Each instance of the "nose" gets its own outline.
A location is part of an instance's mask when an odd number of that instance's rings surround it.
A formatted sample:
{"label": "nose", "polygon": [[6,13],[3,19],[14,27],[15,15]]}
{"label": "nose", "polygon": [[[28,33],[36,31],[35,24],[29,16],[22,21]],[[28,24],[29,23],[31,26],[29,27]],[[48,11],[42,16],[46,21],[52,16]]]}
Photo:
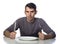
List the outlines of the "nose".
{"label": "nose", "polygon": [[30,17],[31,16],[31,12],[29,12]]}

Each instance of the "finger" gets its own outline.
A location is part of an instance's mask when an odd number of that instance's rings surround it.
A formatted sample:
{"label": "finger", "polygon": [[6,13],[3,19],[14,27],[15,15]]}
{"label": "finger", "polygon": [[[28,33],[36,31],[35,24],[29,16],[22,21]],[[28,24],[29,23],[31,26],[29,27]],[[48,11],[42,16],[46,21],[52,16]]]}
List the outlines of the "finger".
{"label": "finger", "polygon": [[44,34],[43,33],[39,33],[39,37],[40,39],[44,39]]}
{"label": "finger", "polygon": [[14,36],[10,36],[11,39],[14,39],[16,37]]}
{"label": "finger", "polygon": [[11,34],[16,34],[16,32],[11,32]]}
{"label": "finger", "polygon": [[10,38],[14,39],[16,34],[10,33]]}

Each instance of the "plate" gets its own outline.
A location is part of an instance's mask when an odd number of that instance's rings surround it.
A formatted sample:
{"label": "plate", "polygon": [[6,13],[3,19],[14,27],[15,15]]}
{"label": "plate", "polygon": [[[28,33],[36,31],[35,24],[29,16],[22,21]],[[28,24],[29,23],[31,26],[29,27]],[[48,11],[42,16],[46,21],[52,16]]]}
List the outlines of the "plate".
{"label": "plate", "polygon": [[37,40],[38,38],[37,37],[25,36],[20,36],[22,37],[18,37],[17,39],[22,40],[27,40],[25,41],[32,40]]}
{"label": "plate", "polygon": [[25,36],[20,36],[22,37],[17,37],[15,40],[20,43],[37,43],[38,39],[37,37]]}

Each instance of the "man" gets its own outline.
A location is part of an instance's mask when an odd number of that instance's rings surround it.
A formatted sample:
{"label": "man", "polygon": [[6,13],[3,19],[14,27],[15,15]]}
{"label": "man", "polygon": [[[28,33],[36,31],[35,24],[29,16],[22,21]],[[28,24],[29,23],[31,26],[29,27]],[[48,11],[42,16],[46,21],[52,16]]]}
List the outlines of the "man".
{"label": "man", "polygon": [[[28,3],[25,7],[25,13],[26,17],[20,18],[19,19],[14,22],[16,23],[14,23],[4,31],[4,36],[8,37],[9,38],[14,39],[16,34],[15,29],[16,31],[19,27],[20,28],[21,36],[31,36],[38,37],[43,40],[47,39],[51,39],[56,37],[56,35],[54,31],[50,28],[42,18],[36,18],[34,17],[36,14],[37,13],[36,6],[34,3]],[[40,30],[42,30],[48,34],[41,33],[43,32]]]}

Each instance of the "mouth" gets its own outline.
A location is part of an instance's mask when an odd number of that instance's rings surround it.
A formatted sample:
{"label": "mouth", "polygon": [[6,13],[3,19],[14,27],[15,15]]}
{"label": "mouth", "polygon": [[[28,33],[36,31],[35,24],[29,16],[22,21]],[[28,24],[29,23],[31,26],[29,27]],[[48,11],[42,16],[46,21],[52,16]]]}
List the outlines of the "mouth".
{"label": "mouth", "polygon": [[28,17],[28,19],[32,20],[34,18],[32,17]]}

